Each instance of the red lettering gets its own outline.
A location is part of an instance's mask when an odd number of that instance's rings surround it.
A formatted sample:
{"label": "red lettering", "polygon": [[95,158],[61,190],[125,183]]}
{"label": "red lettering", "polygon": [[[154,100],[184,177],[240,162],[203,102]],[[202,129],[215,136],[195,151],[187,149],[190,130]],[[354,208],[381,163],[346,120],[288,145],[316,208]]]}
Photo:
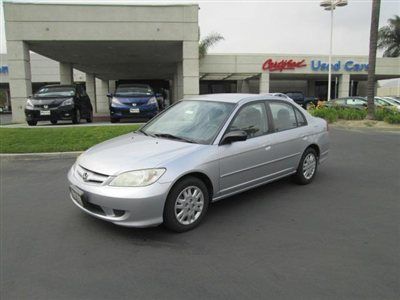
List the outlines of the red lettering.
{"label": "red lettering", "polygon": [[274,71],[278,71],[282,72],[284,70],[292,70],[296,68],[299,68],[307,66],[304,59],[300,61],[295,61],[291,59],[289,60],[273,61],[272,59],[268,59],[263,63],[262,68],[264,70],[268,70],[272,72]]}

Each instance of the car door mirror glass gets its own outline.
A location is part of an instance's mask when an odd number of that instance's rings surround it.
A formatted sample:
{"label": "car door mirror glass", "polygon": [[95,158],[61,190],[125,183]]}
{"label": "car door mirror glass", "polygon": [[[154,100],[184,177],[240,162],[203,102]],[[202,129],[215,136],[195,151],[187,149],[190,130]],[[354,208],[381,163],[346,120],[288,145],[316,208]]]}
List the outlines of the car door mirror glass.
{"label": "car door mirror glass", "polygon": [[236,130],[226,133],[222,139],[221,145],[222,144],[228,144],[239,141],[245,141],[247,138],[247,134],[245,131],[241,130]]}

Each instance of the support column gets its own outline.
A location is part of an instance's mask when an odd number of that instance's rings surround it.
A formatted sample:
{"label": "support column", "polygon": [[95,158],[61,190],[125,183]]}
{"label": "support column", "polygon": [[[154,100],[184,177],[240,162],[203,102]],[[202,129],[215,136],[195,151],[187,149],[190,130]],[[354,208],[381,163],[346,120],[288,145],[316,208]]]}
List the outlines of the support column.
{"label": "support column", "polygon": [[259,89],[259,93],[269,93],[270,80],[270,76],[269,72],[262,72],[260,76]]}
{"label": "support column", "polygon": [[11,98],[12,114],[12,122],[19,123],[24,122],[25,120],[24,108],[28,97],[32,95],[31,70],[29,48],[25,42],[21,41],[7,41],[7,56],[9,71],[9,82]]}
{"label": "support column", "polygon": [[73,83],[73,68],[71,63],[66,63],[60,62],[59,64],[60,80],[60,84],[64,84],[69,85]]}
{"label": "support column", "polygon": [[115,93],[116,87],[116,80],[109,80],[109,85],[108,92],[111,93]]}
{"label": "support column", "polygon": [[248,93],[250,92],[249,81],[247,80],[239,80],[237,84],[237,87],[238,93]]}
{"label": "support column", "polygon": [[184,86],[183,75],[183,63],[181,62],[180,61],[177,65],[176,78],[177,79],[173,81],[176,81],[176,102],[184,97],[183,84]]}
{"label": "support column", "polygon": [[307,83],[307,96],[312,97],[316,96],[315,95],[315,89],[316,85],[315,84],[315,80],[308,80]]}
{"label": "support column", "polygon": [[95,75],[90,73],[86,73],[86,92],[89,97],[93,108],[93,112],[96,113],[97,113],[97,109],[96,94],[96,86]]}
{"label": "support column", "polygon": [[350,76],[349,74],[343,74],[339,76],[339,86],[338,97],[347,97],[349,96],[349,92]]}
{"label": "support column", "polygon": [[182,65],[183,87],[183,97],[195,95],[199,95],[199,60],[198,41],[183,41],[183,58]]}
{"label": "support column", "polygon": [[96,91],[96,113],[99,114],[107,114],[109,110],[109,104],[108,100],[107,95],[109,91],[109,82],[108,80],[96,79],[96,87],[95,85]]}

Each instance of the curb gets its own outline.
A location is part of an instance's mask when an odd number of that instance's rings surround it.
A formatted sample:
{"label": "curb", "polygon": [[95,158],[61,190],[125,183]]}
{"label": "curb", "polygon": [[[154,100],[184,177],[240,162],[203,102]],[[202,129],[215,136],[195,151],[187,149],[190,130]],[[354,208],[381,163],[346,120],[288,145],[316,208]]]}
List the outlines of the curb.
{"label": "curb", "polygon": [[368,127],[364,127],[348,126],[340,124],[332,124],[332,123],[328,125],[333,128],[346,130],[359,131],[365,132],[366,131],[386,132],[396,133],[400,133],[400,128],[386,127],[372,127],[374,126]]}
{"label": "curb", "polygon": [[69,158],[75,158],[80,155],[84,151],[75,151],[71,152],[61,152],[39,153],[1,153],[0,155],[0,159],[3,160],[22,160],[43,159],[48,159]]}

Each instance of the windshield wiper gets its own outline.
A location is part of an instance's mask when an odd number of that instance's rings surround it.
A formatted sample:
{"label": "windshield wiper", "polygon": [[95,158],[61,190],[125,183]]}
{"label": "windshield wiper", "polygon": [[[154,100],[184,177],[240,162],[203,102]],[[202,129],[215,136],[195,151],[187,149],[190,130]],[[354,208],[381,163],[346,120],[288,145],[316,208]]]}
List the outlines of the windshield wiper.
{"label": "windshield wiper", "polygon": [[147,133],[142,129],[138,129],[140,130],[136,130],[139,132],[145,135],[145,136],[149,136],[154,137],[154,135]]}
{"label": "windshield wiper", "polygon": [[196,143],[196,142],[190,139],[181,137],[166,133],[156,133],[153,135],[157,137],[173,139],[183,141],[190,143]]}

